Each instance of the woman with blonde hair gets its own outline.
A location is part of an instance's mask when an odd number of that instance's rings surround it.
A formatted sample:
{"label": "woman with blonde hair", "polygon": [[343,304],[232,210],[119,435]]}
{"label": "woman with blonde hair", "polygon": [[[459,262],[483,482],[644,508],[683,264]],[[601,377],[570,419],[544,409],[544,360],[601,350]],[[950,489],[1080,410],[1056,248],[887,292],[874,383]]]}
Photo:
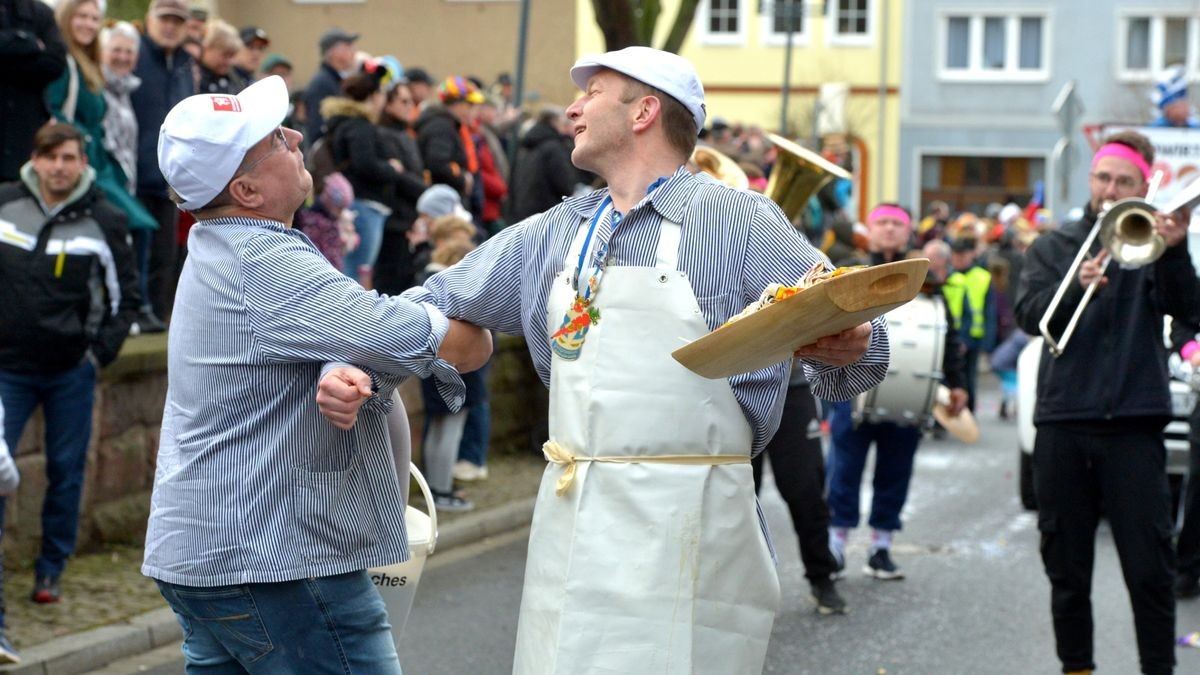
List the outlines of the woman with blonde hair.
{"label": "woman with blonde hair", "polygon": [[157,223],[127,189],[128,181],[124,171],[105,146],[104,120],[109,108],[104,96],[105,80],[101,65],[100,36],[103,19],[98,0],[64,0],[57,5],[55,14],[57,23],[67,49],[67,67],[59,78],[48,86],[46,92],[47,105],[55,118],[78,128],[85,135],[88,164],[95,172],[95,181],[110,202],[127,215],[130,231],[157,229]]}

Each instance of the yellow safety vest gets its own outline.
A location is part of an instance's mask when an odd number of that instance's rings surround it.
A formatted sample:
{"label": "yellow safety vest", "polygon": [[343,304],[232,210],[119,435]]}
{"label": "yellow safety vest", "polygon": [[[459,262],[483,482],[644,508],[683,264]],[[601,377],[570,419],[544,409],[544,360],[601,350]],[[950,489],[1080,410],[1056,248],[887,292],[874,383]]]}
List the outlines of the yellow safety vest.
{"label": "yellow safety vest", "polygon": [[952,316],[955,330],[961,329],[964,306],[964,298],[971,312],[970,337],[982,340],[986,331],[984,312],[987,292],[990,286],[991,275],[985,268],[974,266],[965,273],[955,272],[946,279],[942,291]]}

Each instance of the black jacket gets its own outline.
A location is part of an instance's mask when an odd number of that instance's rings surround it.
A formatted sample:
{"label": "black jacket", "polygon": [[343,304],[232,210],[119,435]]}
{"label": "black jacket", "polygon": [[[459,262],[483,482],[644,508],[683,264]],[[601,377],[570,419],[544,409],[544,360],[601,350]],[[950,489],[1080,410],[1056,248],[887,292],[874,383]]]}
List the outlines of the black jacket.
{"label": "black jacket", "polygon": [[547,123],[537,123],[529,129],[521,141],[511,183],[511,222],[518,222],[528,217],[545,211],[561,202],[564,197],[571,195],[578,180],[578,174],[570,159],[570,141]]}
{"label": "black jacket", "polygon": [[416,209],[416,202],[427,187],[425,180],[425,168],[415,139],[409,131],[407,124],[393,119],[390,124],[377,125],[388,156],[397,158],[406,169],[392,186],[391,193],[386,203],[394,212],[386,222],[387,229],[399,232],[407,231],[418,216]]}
{"label": "black jacket", "polygon": [[[1169,377],[1163,331],[1163,315],[1194,316],[1197,306],[1197,278],[1185,243],[1168,249],[1156,262],[1134,269],[1123,269],[1111,262],[1105,272],[1108,284],[1097,291],[1084,311],[1062,356],[1054,357],[1044,347],[1039,369],[1035,423],[1138,424],[1154,426],[1166,423],[1172,410],[1168,385]],[[1017,325],[1032,336],[1040,333],[1038,325],[1096,219],[1090,208],[1082,219],[1038,237],[1028,251],[1016,295],[1015,316]],[[1052,334],[1059,337],[1085,292],[1083,287],[1073,279],[1050,324]],[[1091,254],[1100,252],[1100,243],[1095,242]]]}
{"label": "black jacket", "polygon": [[24,373],[59,373],[78,365],[89,349],[102,366],[116,358],[139,306],[135,267],[122,214],[103,198],[102,192],[92,184],[94,172],[89,168],[72,198],[58,213],[47,219],[27,170],[25,181],[0,185],[0,218],[15,225],[15,235],[0,240],[0,283],[6,299],[0,303],[0,369]]}
{"label": "black jacket", "polygon": [[415,125],[418,137],[418,146],[432,183],[449,185],[463,195],[465,187],[465,175],[468,170],[468,162],[466,152],[460,132],[460,122],[443,106],[434,103],[424,110]]}
{"label": "black jacket", "polygon": [[17,180],[20,167],[28,160],[32,150],[34,133],[50,118],[44,97],[46,86],[61,76],[66,64],[66,50],[50,7],[39,0],[0,0],[0,182]]}
{"label": "black jacket", "polygon": [[304,92],[304,100],[308,118],[305,133],[306,141],[310,146],[323,136],[326,131],[324,127],[326,121],[321,109],[321,104],[326,98],[342,96],[341,84],[342,76],[328,64],[322,62]]}
{"label": "black jacket", "polygon": [[159,168],[157,150],[160,129],[168,112],[179,102],[195,93],[195,86],[192,57],[180,47],[169,53],[143,34],[134,73],[142,80],[142,85],[132,92],[130,98],[138,121],[137,194],[163,198],[167,198],[167,185]]}
{"label": "black jacket", "polygon": [[340,97],[326,99],[322,105],[322,112],[326,120],[328,141],[332,141],[331,150],[333,160],[352,185],[355,198],[371,200],[387,206],[391,198],[394,184],[404,176],[389,164],[389,146],[384,141],[380,129],[370,121],[366,107],[348,98]]}

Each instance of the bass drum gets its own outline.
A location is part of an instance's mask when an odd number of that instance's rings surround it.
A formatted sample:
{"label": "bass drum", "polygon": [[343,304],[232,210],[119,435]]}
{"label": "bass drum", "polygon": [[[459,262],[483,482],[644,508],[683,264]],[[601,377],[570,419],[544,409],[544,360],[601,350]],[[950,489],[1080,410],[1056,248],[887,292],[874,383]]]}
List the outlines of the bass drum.
{"label": "bass drum", "polygon": [[854,419],[859,422],[892,422],[903,425],[925,425],[930,418],[936,399],[937,387],[943,376],[942,370],[943,356],[947,326],[945,310],[941,296],[920,295],[912,301],[887,313],[886,317],[889,329],[890,363],[886,377],[877,387],[860,395],[855,402]]}

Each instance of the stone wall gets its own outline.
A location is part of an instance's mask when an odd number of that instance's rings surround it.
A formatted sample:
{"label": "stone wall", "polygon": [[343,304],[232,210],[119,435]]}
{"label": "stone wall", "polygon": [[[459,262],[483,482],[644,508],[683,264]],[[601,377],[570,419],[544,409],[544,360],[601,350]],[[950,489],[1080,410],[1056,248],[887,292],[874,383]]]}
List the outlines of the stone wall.
{"label": "stone wall", "polygon": [[[144,538],[166,387],[166,335],[130,337],[117,361],[104,370],[97,387],[80,520],[79,549],[110,542],[140,545]],[[491,452],[534,451],[544,440],[548,395],[532,368],[523,339],[499,335],[489,378],[492,410]],[[43,450],[44,423],[39,410],[29,422],[14,454],[22,476],[18,494],[8,500],[5,527],[6,552],[17,560],[36,557],[40,541],[40,512],[46,484]],[[414,456],[419,456],[419,443],[423,422],[423,406],[417,380],[410,379],[401,391],[414,436]]]}

